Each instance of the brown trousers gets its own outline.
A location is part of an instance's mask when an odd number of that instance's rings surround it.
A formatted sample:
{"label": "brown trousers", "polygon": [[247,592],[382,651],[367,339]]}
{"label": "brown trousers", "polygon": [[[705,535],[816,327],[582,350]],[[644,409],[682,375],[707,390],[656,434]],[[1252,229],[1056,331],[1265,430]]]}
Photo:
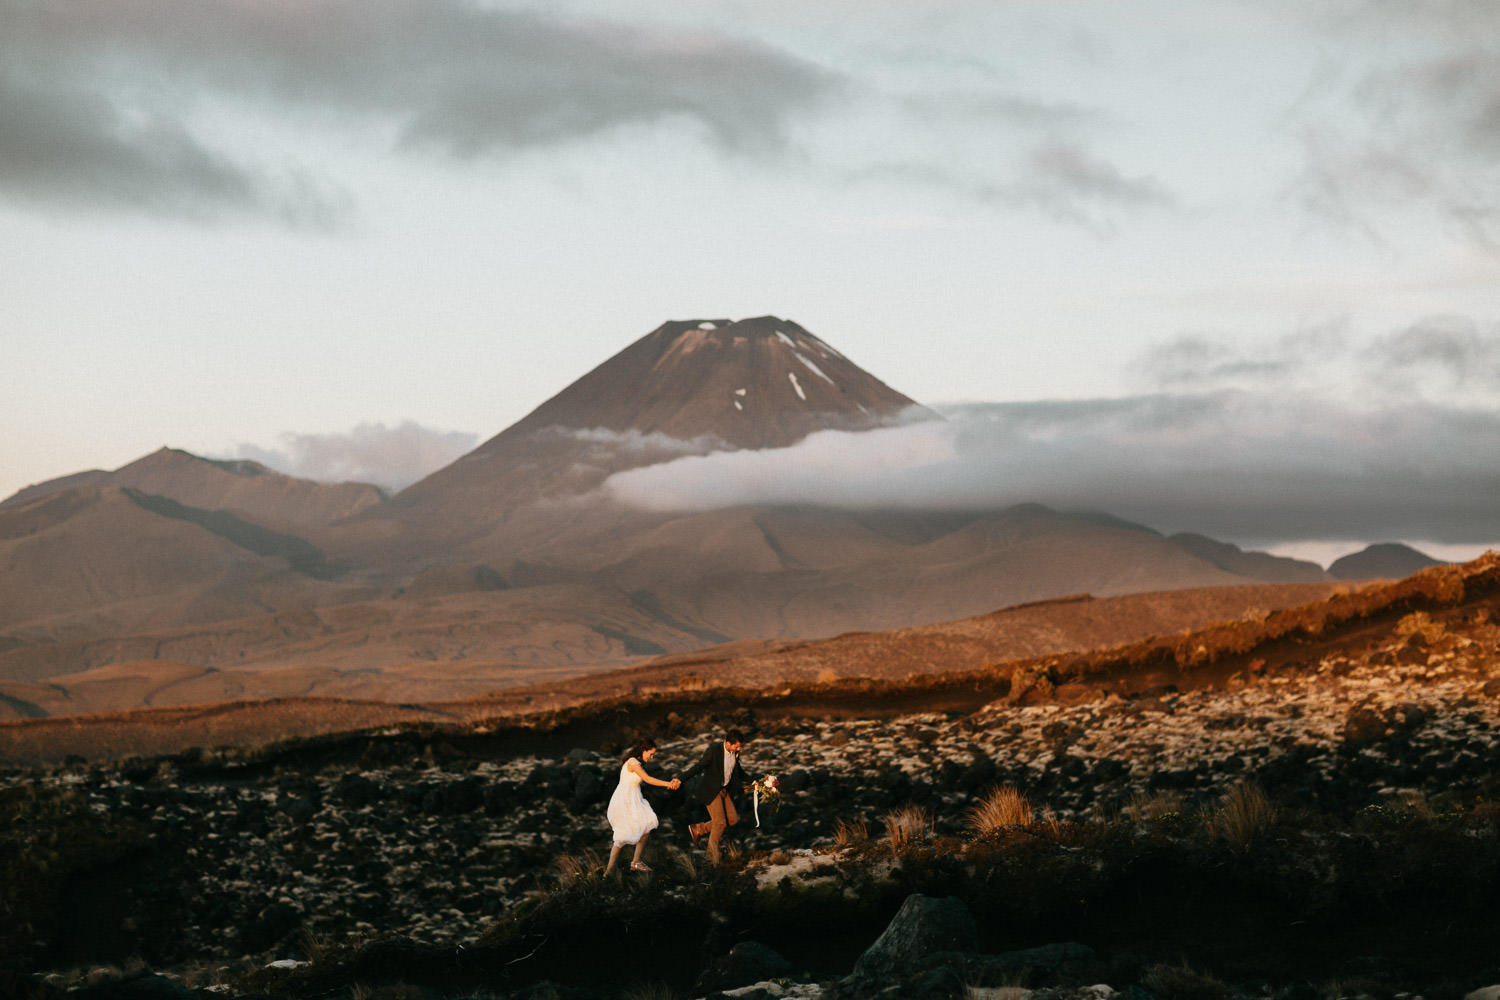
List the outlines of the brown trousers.
{"label": "brown trousers", "polygon": [[[725,830],[738,822],[738,814],[727,790],[721,790],[715,798],[708,803],[707,808],[710,818],[708,824],[707,858],[711,863],[718,864],[720,859],[720,841]],[[701,828],[702,824],[696,824]]]}

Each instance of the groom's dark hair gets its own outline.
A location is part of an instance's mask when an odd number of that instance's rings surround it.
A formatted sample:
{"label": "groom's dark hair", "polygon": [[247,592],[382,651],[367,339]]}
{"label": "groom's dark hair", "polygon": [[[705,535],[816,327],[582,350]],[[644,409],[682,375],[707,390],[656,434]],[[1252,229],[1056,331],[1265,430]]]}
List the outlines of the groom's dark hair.
{"label": "groom's dark hair", "polygon": [[744,741],[740,733],[732,730],[725,733],[724,743],[738,743],[742,744]]}

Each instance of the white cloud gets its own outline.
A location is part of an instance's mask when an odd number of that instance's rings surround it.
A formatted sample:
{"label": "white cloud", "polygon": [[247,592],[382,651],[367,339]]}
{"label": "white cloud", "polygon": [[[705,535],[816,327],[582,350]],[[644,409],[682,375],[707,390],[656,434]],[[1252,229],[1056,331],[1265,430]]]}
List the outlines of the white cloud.
{"label": "white cloud", "polygon": [[391,429],[381,423],[363,424],[346,433],[323,434],[283,433],[278,447],[266,448],[252,444],[240,444],[230,457],[254,460],[289,475],[326,482],[371,482],[392,493],[447,465],[474,447],[477,435],[463,432],[431,430],[408,420]]}
{"label": "white cloud", "polygon": [[[1500,454],[1500,414],[1486,406],[1467,406],[1424,398],[1410,386],[1334,397],[1297,388],[1294,357],[1360,356],[1368,386],[1416,354],[1454,364],[1495,349],[1500,335],[1425,338],[1404,331],[1360,353],[1337,337],[1293,336],[1263,356],[1245,358],[1226,342],[1169,344],[1145,353],[1141,368],[1159,370],[1177,389],[1113,399],[974,404],[947,409],[947,420],[862,433],[822,432],[786,450],[723,452],[639,468],[611,477],[605,488],[620,501],[657,509],[688,510],[747,504],[808,503],[858,507],[987,508],[1035,501],[1063,509],[1104,511],[1167,531],[1194,531],[1225,539],[1260,544],[1295,540],[1417,538],[1448,544],[1487,544],[1500,538],[1500,472],[1491,457]],[[1213,373],[1204,391],[1184,391],[1194,371]]]}

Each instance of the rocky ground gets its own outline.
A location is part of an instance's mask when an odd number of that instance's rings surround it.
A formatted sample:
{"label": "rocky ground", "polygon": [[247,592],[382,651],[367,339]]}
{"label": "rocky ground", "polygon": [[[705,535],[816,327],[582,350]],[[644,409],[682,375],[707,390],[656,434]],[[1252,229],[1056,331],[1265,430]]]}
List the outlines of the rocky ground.
{"label": "rocky ground", "polygon": [[[576,996],[708,996],[754,984],[713,968],[767,977],[744,997],[803,996],[1000,996],[998,986],[1020,988],[1026,975],[998,973],[1009,945],[1075,947],[1072,977],[1031,976],[1027,988],[1066,996],[1131,990],[1134,998],[1217,995],[1204,981],[1242,995],[1311,1000],[1338,989],[1308,986],[1303,968],[1296,984],[1250,974],[1237,958],[1233,985],[1192,971],[1187,938],[1135,939],[1052,908],[1026,928],[1012,905],[1006,918],[937,853],[901,862],[899,815],[920,817],[917,838],[975,862],[974,807],[997,786],[1015,786],[1033,807],[1033,829],[1052,830],[1047,864],[1093,850],[1087,829],[1155,822],[1133,837],[1170,837],[1187,816],[1210,816],[1232,787],[1252,783],[1283,816],[1338,817],[1337,837],[1354,838],[1371,809],[1414,823],[1439,815],[1472,817],[1500,788],[1500,629],[1470,609],[1460,627],[1423,618],[1299,659],[1257,660],[1212,684],[1127,691],[1106,685],[1051,687],[1045,677],[1016,677],[1008,695],[973,712],[866,719],[763,718],[746,709],[720,717],[672,717],[652,769],[665,777],[685,767],[727,725],[748,733],[747,769],[782,775],[783,797],[758,830],[750,817],[731,837],[733,859],[712,876],[686,841],[681,794],[650,790],[663,822],[648,856],[659,873],[604,882],[593,873],[609,846],[604,807],[617,776],[619,746],[580,746],[558,756],[499,752],[482,731],[455,731],[438,740],[393,730],[260,755],[208,751],[154,760],[9,772],[0,781],[6,809],[56,826],[49,854],[6,859],[36,881],[33,897],[11,889],[11,970],[60,987],[81,982],[93,966],[150,967],[180,986],[226,994],[315,995],[266,968],[294,970],[369,943],[399,941],[427,956],[497,948],[521,915],[577,897],[580,911],[624,905],[661,916],[665,929],[689,919],[670,907],[706,906],[705,920],[734,923],[735,904],[709,903],[693,893],[810,892],[831,881],[848,908],[847,932],[822,949],[766,927],[722,927],[679,955],[659,994],[624,993],[627,983],[580,972]],[[910,891],[969,897],[980,928],[948,963],[856,977],[856,963]],[[1460,951],[1442,979],[1451,995],[1500,981],[1500,953]],[[536,996],[557,965],[481,987],[469,981],[464,994]],[[1183,898],[1237,854],[1183,864]],[[1495,823],[1464,826],[1459,850],[1477,846],[1500,859]],[[1360,956],[1328,953],[1325,982],[1347,981]],[[1470,919],[1440,892],[1430,921]],[[1375,962],[1391,993],[1422,986]],[[319,988],[328,996],[374,996],[352,982]],[[1493,867],[1471,873],[1485,893],[1500,889]],[[460,995],[433,982],[409,995]],[[1056,939],[1094,929],[1095,940]]]}

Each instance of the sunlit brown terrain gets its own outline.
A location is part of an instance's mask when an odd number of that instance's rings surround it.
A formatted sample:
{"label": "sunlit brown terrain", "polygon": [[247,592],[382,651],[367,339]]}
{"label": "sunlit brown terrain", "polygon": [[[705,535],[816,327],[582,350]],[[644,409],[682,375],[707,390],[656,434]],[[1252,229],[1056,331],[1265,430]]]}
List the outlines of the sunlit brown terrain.
{"label": "sunlit brown terrain", "polygon": [[[1016,607],[973,618],[880,633],[855,633],[815,642],[748,642],[653,660],[624,669],[585,673],[496,667],[490,676],[480,669],[454,677],[448,665],[416,665],[386,673],[269,671],[245,672],[246,698],[191,701],[195,682],[224,683],[224,673],[161,662],[133,663],[39,685],[7,685],[8,697],[56,698],[55,708],[86,704],[94,710],[65,717],[10,721],[0,725],[0,761],[11,764],[169,753],[196,747],[251,747],[288,739],[407,723],[455,724],[527,716],[630,696],[667,705],[729,687],[770,692],[796,685],[813,704],[822,691],[834,702],[862,681],[891,682],[998,667],[1008,678],[1012,663],[1058,656],[1084,683],[1100,680],[1082,675],[1088,655],[1147,641],[1171,644],[1195,630],[1226,621],[1247,632],[1274,611],[1302,607],[1322,608],[1329,595],[1377,595],[1363,598],[1378,603],[1386,585],[1301,584],[1175,591],[1097,599],[1081,596]],[[157,701],[153,708],[119,710],[144,699]]]}

